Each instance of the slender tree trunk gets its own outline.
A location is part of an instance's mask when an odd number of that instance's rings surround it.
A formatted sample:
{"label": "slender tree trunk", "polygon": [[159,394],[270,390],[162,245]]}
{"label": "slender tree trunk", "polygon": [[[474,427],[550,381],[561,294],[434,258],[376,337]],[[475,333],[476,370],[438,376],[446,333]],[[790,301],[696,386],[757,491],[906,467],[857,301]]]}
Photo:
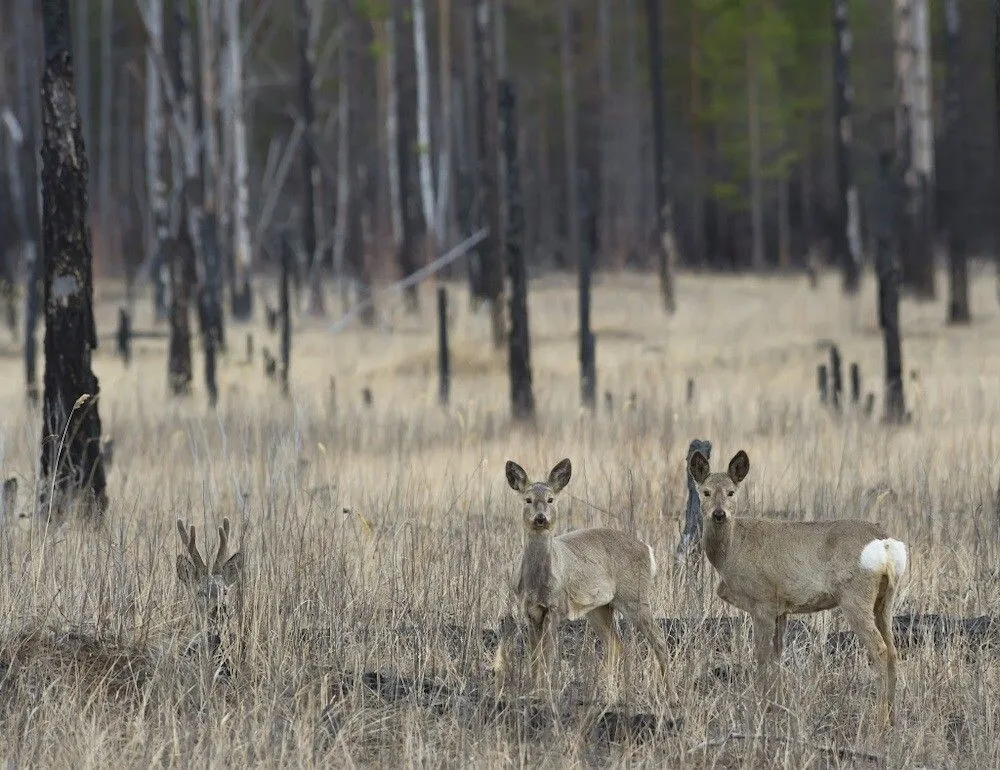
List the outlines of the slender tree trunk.
{"label": "slender tree trunk", "polygon": [[113,63],[113,34],[114,0],[102,0],[101,8],[100,57],[100,103],[98,189],[102,241],[106,244],[111,240],[111,161],[112,155],[111,146],[112,124],[112,96],[115,79],[112,69]]}
{"label": "slender tree trunk", "polygon": [[510,80],[506,79],[500,83],[500,110],[503,127],[507,178],[508,209],[507,250],[507,274],[510,284],[510,331],[508,353],[508,362],[513,418],[518,421],[532,421],[535,416],[535,405],[532,386],[527,298],[527,271],[524,250],[524,211],[521,193],[518,152],[518,126],[515,89]]}
{"label": "slender tree trunk", "polygon": [[752,266],[755,271],[760,272],[766,268],[766,259],[764,237],[764,207],[763,194],[761,122],[760,111],[760,88],[758,68],[758,49],[760,45],[756,28],[756,20],[753,16],[753,3],[749,1],[746,5],[747,13],[746,23],[747,45],[747,96],[749,132],[751,193],[752,243]]}
{"label": "slender tree trunk", "polygon": [[248,160],[246,123],[244,117],[242,46],[240,15],[242,0],[225,0],[225,21],[227,45],[227,69],[229,89],[227,94],[228,114],[227,124],[232,162],[232,199],[231,212],[232,238],[234,254],[233,292],[231,300],[233,318],[239,320],[249,320],[252,315],[253,305],[251,281],[252,255],[248,223],[249,214]]}
{"label": "slender tree trunk", "polygon": [[[398,159],[399,199],[402,235],[398,248],[398,263],[403,277],[409,276],[417,267],[417,253],[421,235],[422,224],[419,193],[417,183],[418,101],[413,76],[415,68],[414,61],[414,47],[409,43],[415,39],[416,34],[410,35],[403,7],[396,5],[396,34],[395,89],[398,99],[398,118],[396,155]],[[419,297],[418,286],[414,284],[406,288],[404,295],[407,309],[411,312],[419,311]]]}
{"label": "slender tree trunk", "polygon": [[[994,69],[994,139],[1000,139],[1000,0],[994,0],[993,4],[994,18],[994,41],[993,45]],[[1000,301],[1000,217],[995,218],[994,247],[996,252],[994,256],[995,261],[997,297]],[[998,199],[993,202],[995,207],[1000,208],[1000,185],[994,180],[994,193]],[[997,153],[995,160],[997,178],[1000,177],[1000,153]]]}
{"label": "slender tree trunk", "polygon": [[77,64],[76,80],[84,144],[92,150],[95,146],[93,134],[92,103],[91,55],[90,4],[91,0],[77,0],[74,4],[74,17],[76,21],[74,32],[75,37],[74,49],[78,54],[74,57]]}
{"label": "slender tree trunk", "polygon": [[903,387],[901,345],[898,314],[899,294],[898,270],[892,248],[892,223],[895,217],[894,184],[891,153],[882,150],[879,159],[879,183],[876,195],[875,225],[876,229],[876,267],[878,275],[879,315],[884,338],[885,368],[884,421],[891,424],[900,424],[907,420]]}
{"label": "slender tree trunk", "polygon": [[80,502],[86,514],[100,516],[107,507],[106,481],[100,449],[99,383],[91,368],[91,353],[98,345],[93,309],[92,259],[88,221],[87,188],[88,163],[80,125],[74,82],[68,0],[43,0],[45,68],[42,83],[43,142],[42,147],[42,185],[45,263],[44,300],[46,321],[43,420],[41,440],[41,505],[64,511],[71,503]]}
{"label": "slender tree trunk", "polygon": [[601,104],[600,129],[600,178],[599,241],[605,264],[610,264],[610,259],[616,248],[613,236],[613,175],[612,138],[615,127],[613,111],[612,78],[611,0],[598,0],[598,75]]}
{"label": "slender tree trunk", "polygon": [[451,64],[451,0],[438,0],[438,36],[440,66],[439,77],[440,101],[441,106],[437,203],[435,221],[438,234],[438,248],[445,247],[450,240],[450,208],[453,188],[451,171],[452,165],[452,122],[453,108]]}
{"label": "slender tree trunk", "polygon": [[494,347],[499,349],[503,345],[506,334],[503,308],[504,274],[501,248],[501,202],[499,196],[499,152],[497,87],[491,0],[477,0],[474,41],[478,87],[479,169],[482,207],[480,220],[485,222],[488,232],[480,250],[484,272],[484,285],[490,301]]}
{"label": "slender tree trunk", "polygon": [[311,10],[308,0],[296,0],[296,9],[298,30],[300,99],[305,131],[302,144],[302,158],[304,187],[303,210],[303,244],[309,272],[310,299],[309,304],[311,313],[318,316],[326,315],[323,292],[321,257],[318,248],[318,224],[321,217],[319,211],[321,196],[321,175],[317,160],[313,75],[314,71],[314,48],[312,38]]}
{"label": "slender tree trunk", "polygon": [[163,0],[146,0],[146,17],[149,39],[146,48],[146,133],[145,151],[147,199],[149,203],[149,237],[146,256],[150,261],[154,295],[154,308],[156,321],[166,319],[167,299],[163,268],[166,264],[165,243],[169,236],[169,206],[164,165],[166,146],[164,107],[157,52],[163,52]]}
{"label": "slender tree trunk", "polygon": [[705,177],[706,177],[703,141],[701,49],[701,13],[696,3],[691,6],[691,45],[689,58],[691,74],[692,153],[693,169],[693,235],[694,261],[700,267],[704,266],[706,259]]}
{"label": "slender tree trunk", "polygon": [[583,406],[593,410],[596,400],[596,370],[594,356],[594,340],[590,322],[591,308],[591,260],[589,250],[582,249],[580,227],[580,182],[578,172],[577,128],[574,49],[573,42],[573,24],[574,0],[562,0],[560,18],[560,44],[563,96],[563,121],[567,200],[566,224],[571,261],[577,261],[579,276],[579,351],[581,371],[581,390]]}
{"label": "slender tree trunk", "polygon": [[860,286],[861,254],[859,211],[857,191],[852,180],[851,165],[852,141],[852,93],[849,71],[852,40],[848,20],[848,0],[833,0],[834,14],[834,51],[833,66],[835,86],[834,130],[838,193],[838,225],[834,231],[833,247],[843,271],[843,291],[847,294],[855,294]]}
{"label": "slender tree trunk", "polygon": [[[334,269],[344,288],[347,284],[345,280],[346,269],[346,254],[348,237],[351,189],[350,156],[350,103],[351,97],[349,83],[350,73],[351,47],[345,37],[345,43],[339,46],[338,57],[338,69],[337,120],[338,127],[337,150],[337,179],[336,196],[337,204],[334,225]],[[349,33],[351,28],[349,14],[344,13],[341,27]]]}
{"label": "slender tree trunk", "polygon": [[949,256],[949,302],[948,321],[953,324],[965,324],[970,323],[969,288],[963,216],[966,204],[963,188],[966,177],[966,156],[961,127],[962,111],[959,60],[961,53],[961,20],[958,0],[945,0],[944,8],[946,39],[945,51],[946,65],[946,103],[945,107],[946,143],[949,161],[943,173],[946,179],[946,202],[943,213],[947,223]]}
{"label": "slender tree trunk", "polygon": [[170,334],[168,350],[168,385],[173,396],[190,395],[193,376],[192,365],[190,320],[190,300],[194,279],[196,255],[190,235],[182,216],[176,237],[163,242],[162,247],[169,256],[170,298]]}
{"label": "slender tree trunk", "polygon": [[667,186],[666,128],[665,123],[662,66],[663,59],[661,41],[659,0],[646,0],[649,49],[650,83],[654,152],[654,185],[659,249],[659,269],[661,293],[666,311],[671,315],[675,310],[675,303],[671,257],[664,245],[672,240],[672,233],[667,231],[670,226],[671,214]]}
{"label": "slender tree trunk", "polygon": [[427,234],[433,244],[438,236],[435,218],[435,203],[434,182],[431,164],[433,152],[430,128],[430,92],[425,11],[423,0],[412,0],[413,34],[417,88],[417,131],[420,191],[420,197],[424,219],[427,224]]}
{"label": "slender tree trunk", "polygon": [[[388,179],[392,229],[394,242],[398,251],[401,245],[403,233],[400,184],[399,123],[398,49],[399,44],[396,23],[398,14],[394,13],[385,23],[387,84],[386,101],[386,161],[388,169]],[[400,263],[401,271],[405,274],[402,263]]]}

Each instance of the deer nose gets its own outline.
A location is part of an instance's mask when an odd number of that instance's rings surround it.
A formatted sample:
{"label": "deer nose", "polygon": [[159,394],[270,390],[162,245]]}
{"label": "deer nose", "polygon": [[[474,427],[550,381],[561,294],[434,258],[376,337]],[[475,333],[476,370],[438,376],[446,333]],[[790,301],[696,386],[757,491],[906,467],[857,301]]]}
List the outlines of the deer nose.
{"label": "deer nose", "polygon": [[724,521],[726,517],[726,512],[722,509],[716,509],[712,515],[714,520],[718,522]]}
{"label": "deer nose", "polygon": [[547,517],[543,514],[536,514],[533,520],[533,525],[537,527],[541,527],[547,525]]}

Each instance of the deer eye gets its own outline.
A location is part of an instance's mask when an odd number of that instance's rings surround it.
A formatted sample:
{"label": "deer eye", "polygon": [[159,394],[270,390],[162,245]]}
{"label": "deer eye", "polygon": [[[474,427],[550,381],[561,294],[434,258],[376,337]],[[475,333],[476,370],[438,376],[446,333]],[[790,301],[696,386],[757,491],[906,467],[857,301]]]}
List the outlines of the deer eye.
{"label": "deer eye", "polygon": [[727,492],[727,496],[729,497],[733,497],[735,493],[733,490],[731,490]]}
{"label": "deer eye", "polygon": [[532,505],[532,498],[530,497],[526,497],[525,500],[526,503],[530,505],[531,503]]}
{"label": "deer eye", "polygon": [[550,504],[553,503],[554,499],[553,497],[548,497],[546,502]]}
{"label": "deer eye", "polygon": [[704,497],[708,498],[709,497],[711,496],[709,490],[704,490],[703,493]]}

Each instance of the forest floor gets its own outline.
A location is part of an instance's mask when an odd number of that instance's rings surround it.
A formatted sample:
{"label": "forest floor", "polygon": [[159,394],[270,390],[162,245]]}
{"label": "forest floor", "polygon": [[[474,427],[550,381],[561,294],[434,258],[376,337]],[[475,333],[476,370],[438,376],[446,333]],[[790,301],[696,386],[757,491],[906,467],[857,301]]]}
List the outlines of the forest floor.
{"label": "forest floor", "polygon": [[[110,509],[99,531],[72,521],[57,528],[8,515],[0,535],[0,665],[20,639],[24,664],[0,666],[0,756],[21,766],[531,765],[1000,767],[1000,637],[985,618],[961,636],[941,618],[902,642],[896,728],[883,734],[874,720],[875,675],[859,651],[837,641],[844,624],[838,611],[804,616],[790,629],[782,664],[785,691],[778,707],[761,702],[753,687],[748,623],[716,597],[711,569],[674,560],[686,498],[684,456],[691,438],[711,439],[716,467],[744,447],[752,462],[741,505],[806,520],[858,515],[865,493],[888,485],[896,496],[879,514],[893,535],[909,543],[911,566],[898,595],[896,616],[935,613],[961,619],[1000,614],[999,520],[995,504],[1000,436],[1000,311],[991,270],[973,268],[972,326],[948,327],[944,301],[902,304],[903,352],[910,424],[893,430],[880,425],[882,347],[870,274],[856,300],[843,299],[833,273],[813,292],[804,278],[678,276],[678,315],[665,317],[651,276],[599,277],[594,294],[599,403],[595,415],[579,409],[575,277],[550,275],[531,282],[530,310],[537,429],[511,426],[505,352],[491,349],[488,312],[471,313],[463,285],[452,284],[452,395],[449,409],[438,406],[435,297],[427,286],[420,315],[406,316],[397,298],[382,304],[379,328],[328,331],[343,309],[331,289],[327,322],[296,316],[289,400],[263,376],[260,350],[277,354],[279,340],[264,327],[261,302],[252,326],[229,325],[229,353],[219,365],[220,403],[213,412],[205,402],[198,342],[193,396],[180,402],[167,394],[165,340],[138,340],[129,369],[115,357],[113,338],[104,338],[95,359],[104,429],[117,443],[109,477]],[[651,542],[657,554],[654,613],[671,621],[669,675],[661,677],[647,649],[626,633],[620,698],[607,701],[594,659],[594,638],[568,626],[548,696],[530,698],[520,669],[502,691],[488,673],[495,632],[508,605],[507,575],[521,543],[520,505],[504,481],[503,462],[512,457],[538,478],[566,455],[575,469],[559,510],[556,531],[596,525],[621,528]],[[248,562],[238,614],[227,636],[235,668],[229,683],[214,683],[180,654],[192,631],[190,600],[175,576],[177,517],[197,525],[204,549],[225,515]],[[20,478],[24,505],[34,483],[41,420],[24,399],[20,344],[0,334],[0,469]],[[875,418],[848,404],[840,416],[819,405],[816,380],[830,341],[838,343],[846,367],[860,363],[863,391],[876,393]],[[113,334],[122,290],[106,283],[97,290],[101,335]],[[142,304],[133,326],[151,328],[151,310]],[[253,363],[245,363],[246,332],[256,337]]]}

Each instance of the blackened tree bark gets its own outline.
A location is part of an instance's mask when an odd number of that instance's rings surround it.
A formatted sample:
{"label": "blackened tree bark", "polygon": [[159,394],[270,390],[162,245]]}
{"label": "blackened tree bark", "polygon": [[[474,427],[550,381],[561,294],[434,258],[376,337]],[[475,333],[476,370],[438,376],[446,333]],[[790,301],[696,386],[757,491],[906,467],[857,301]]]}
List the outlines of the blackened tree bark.
{"label": "blackened tree bark", "polygon": [[288,234],[283,232],[282,239],[282,257],[280,287],[280,296],[281,328],[280,349],[281,367],[280,378],[283,395],[287,397],[289,393],[289,386],[291,343],[292,334],[291,329],[290,277],[293,267],[294,257]]}
{"label": "blackened tree bark", "polygon": [[93,311],[92,256],[90,245],[87,190],[88,163],[82,135],[74,81],[68,0],[44,0],[42,8],[45,62],[42,84],[42,183],[44,248],[45,364],[41,450],[42,502],[62,511],[72,502],[80,503],[85,513],[100,516],[107,507],[106,479],[100,450],[101,424],[98,407],[99,383],[91,368],[91,353],[98,345]]}
{"label": "blackened tree bark", "polygon": [[190,298],[195,275],[195,252],[186,223],[186,216],[181,216],[181,224],[175,237],[164,242],[163,246],[169,257],[170,301],[169,319],[170,331],[168,354],[168,383],[173,396],[189,396],[192,378],[192,366],[190,316]]}
{"label": "blackened tree bark", "polygon": [[520,179],[520,167],[518,153],[518,129],[515,88],[506,78],[500,84],[500,116],[503,129],[503,139],[507,182],[508,214],[506,239],[507,261],[507,275],[510,282],[509,312],[510,316],[510,333],[508,343],[508,363],[513,418],[518,421],[532,421],[535,416],[535,403],[533,395],[530,359],[530,339],[527,302],[527,271],[524,252],[524,212]]}
{"label": "blackened tree bark", "polygon": [[[396,136],[399,186],[401,235],[398,251],[398,264],[403,277],[409,276],[416,268],[416,253],[422,234],[422,220],[416,186],[415,164],[416,160],[417,114],[416,90],[414,82],[415,69],[413,39],[411,25],[403,3],[396,3],[394,12],[396,49],[395,68],[398,124]],[[414,284],[406,288],[404,296],[407,309],[412,312],[419,310],[419,299],[418,286]]]}
{"label": "blackened tree bark", "polygon": [[310,298],[310,311],[317,315],[323,315],[325,311],[320,265],[320,256],[317,246],[317,228],[321,181],[320,171],[317,160],[313,82],[313,52],[310,38],[311,16],[308,0],[296,0],[296,11],[299,39],[299,82],[302,117],[305,127],[302,145],[302,167],[304,189],[303,206],[303,246],[309,269],[311,291]]}
{"label": "blackened tree bark", "polygon": [[876,266],[878,281],[878,298],[880,325],[883,331],[885,356],[885,372],[884,419],[887,423],[900,424],[907,420],[903,388],[901,346],[898,309],[899,305],[899,276],[893,246],[893,224],[896,208],[897,187],[891,152],[884,150],[879,153],[879,176],[874,198],[873,224],[876,241]]}
{"label": "blackened tree bark", "polygon": [[851,173],[852,133],[852,92],[849,71],[851,48],[851,36],[848,18],[848,0],[833,0],[834,53],[833,62],[834,86],[834,113],[835,161],[837,176],[837,225],[833,234],[833,245],[835,256],[841,265],[843,278],[843,291],[848,294],[855,294],[860,288],[861,249],[858,195]]}
{"label": "blackened tree bark", "polygon": [[503,310],[504,271],[501,253],[501,206],[499,184],[499,147],[497,82],[492,1],[488,0],[476,0],[473,42],[476,62],[479,170],[481,203],[481,220],[489,230],[479,250],[483,271],[483,283],[491,304],[492,325],[494,346],[498,348],[503,344],[506,334]]}
{"label": "blackened tree bark", "polygon": [[670,255],[665,245],[668,241],[668,230],[671,226],[667,184],[666,135],[662,70],[663,61],[660,26],[660,0],[646,0],[649,55],[649,73],[654,153],[654,193],[656,209],[658,240],[658,264],[661,291],[666,311],[672,314],[676,308],[676,304]]}
{"label": "blackened tree bark", "polygon": [[970,322],[969,289],[963,215],[965,208],[964,188],[966,156],[961,124],[961,88],[959,62],[961,51],[961,20],[958,0],[946,0],[944,5],[946,40],[945,52],[946,64],[946,108],[945,113],[947,150],[949,161],[942,170],[946,183],[943,211],[948,231],[949,265],[949,300],[948,321],[953,324],[966,324]]}

